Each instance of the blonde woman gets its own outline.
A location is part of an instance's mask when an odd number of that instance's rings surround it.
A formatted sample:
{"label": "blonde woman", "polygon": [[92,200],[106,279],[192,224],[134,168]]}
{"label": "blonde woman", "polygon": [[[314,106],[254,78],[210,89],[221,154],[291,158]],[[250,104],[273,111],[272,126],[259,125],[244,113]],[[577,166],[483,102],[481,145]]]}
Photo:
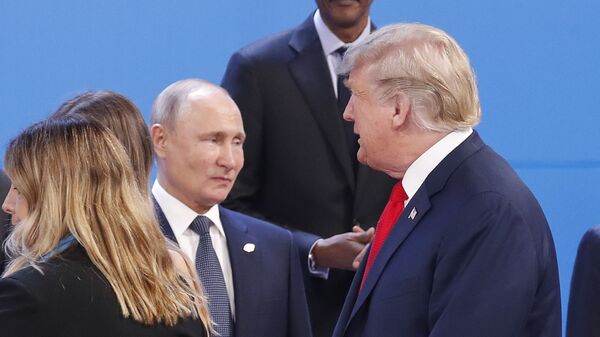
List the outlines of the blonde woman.
{"label": "blonde woman", "polygon": [[177,253],[170,253],[154,217],[151,203],[136,181],[129,158],[118,139],[100,124],[78,117],[64,117],[41,122],[25,130],[10,143],[5,158],[5,168],[13,184],[2,208],[18,220],[6,243],[11,259],[0,283],[0,330],[5,337],[20,336],[35,337],[40,336],[113,336],[207,336],[210,326],[205,302],[193,271]]}
{"label": "blonde woman", "polygon": [[152,165],[152,147],[148,128],[138,108],[126,97],[118,93],[110,91],[90,91],[78,95],[66,102],[53,114],[51,118],[58,118],[66,116],[81,116],[97,122],[110,130],[122,144],[132,164],[134,174],[143,193],[149,195],[149,178]]}

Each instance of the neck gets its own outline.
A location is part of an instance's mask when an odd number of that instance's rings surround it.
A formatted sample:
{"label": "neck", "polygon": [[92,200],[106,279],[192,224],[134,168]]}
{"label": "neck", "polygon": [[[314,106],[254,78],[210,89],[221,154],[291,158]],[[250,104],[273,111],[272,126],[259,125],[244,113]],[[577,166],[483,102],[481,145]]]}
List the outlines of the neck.
{"label": "neck", "polygon": [[396,179],[402,179],[407,170],[417,159],[438,142],[450,133],[448,132],[426,131],[427,132],[420,131],[422,132],[413,133],[403,138],[399,137],[400,143],[395,147],[402,150],[397,152],[402,153],[402,156],[398,156],[398,161],[388,169],[385,173]]}
{"label": "neck", "polygon": [[337,26],[330,22],[325,18],[323,18],[323,21],[330,30],[341,40],[345,43],[351,43],[355,41],[361,34],[365,28],[368,22],[368,16],[364,16],[366,17],[362,17],[358,23],[349,27],[343,27]]}

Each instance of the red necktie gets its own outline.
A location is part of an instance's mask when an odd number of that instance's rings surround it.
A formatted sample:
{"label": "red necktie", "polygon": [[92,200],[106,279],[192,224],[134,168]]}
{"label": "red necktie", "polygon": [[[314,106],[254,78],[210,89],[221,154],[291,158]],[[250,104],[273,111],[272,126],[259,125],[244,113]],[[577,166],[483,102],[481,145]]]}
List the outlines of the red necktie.
{"label": "red necktie", "polygon": [[361,284],[361,289],[364,284],[370,269],[386,239],[404,209],[404,203],[408,198],[408,197],[402,185],[401,179],[393,188],[388,202],[377,224],[375,235],[372,244],[363,276]]}

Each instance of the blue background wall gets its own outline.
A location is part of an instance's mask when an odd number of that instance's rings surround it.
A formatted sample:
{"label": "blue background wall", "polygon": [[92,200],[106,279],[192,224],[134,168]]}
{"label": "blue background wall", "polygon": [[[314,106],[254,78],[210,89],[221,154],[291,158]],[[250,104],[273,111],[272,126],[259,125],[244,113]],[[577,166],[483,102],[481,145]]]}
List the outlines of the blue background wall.
{"label": "blue background wall", "polygon": [[[479,80],[484,119],[478,129],[488,143],[509,160],[535,193],[545,210],[553,231],[558,252],[564,308],[566,309],[571,272],[578,242],[585,229],[600,222],[600,211],[597,207],[600,184],[600,149],[598,135],[600,97],[596,83],[599,77],[600,42],[597,18],[600,8],[599,1],[574,0],[569,2],[533,0],[526,1],[424,0],[416,1],[376,0],[372,8],[372,17],[379,26],[400,21],[422,22],[440,27],[454,36],[470,56]],[[65,100],[84,90],[107,89],[118,91],[130,97],[148,117],[153,99],[165,86],[176,80],[189,77],[200,77],[219,83],[230,54],[240,47],[268,34],[294,26],[306,18],[315,6],[313,1],[283,0],[226,1],[190,0],[120,1],[113,0],[55,1],[0,0],[0,153],[2,157],[8,140],[26,126],[49,115]]]}

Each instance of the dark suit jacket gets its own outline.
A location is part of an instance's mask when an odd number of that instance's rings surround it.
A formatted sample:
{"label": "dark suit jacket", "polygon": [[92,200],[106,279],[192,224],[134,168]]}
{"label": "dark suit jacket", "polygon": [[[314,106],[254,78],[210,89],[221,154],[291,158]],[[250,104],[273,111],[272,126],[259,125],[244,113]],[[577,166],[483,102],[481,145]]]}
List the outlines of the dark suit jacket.
{"label": "dark suit jacket", "polygon": [[[296,249],[289,231],[239,213],[220,207],[220,215],[227,242],[233,276],[235,304],[235,337],[256,337],[260,336],[279,337],[311,337],[310,325],[304,287]],[[159,205],[155,203],[158,219],[165,236],[177,243],[172,230]],[[243,248],[246,243],[254,243],[256,248],[254,252],[246,252]]]}
{"label": "dark suit jacket", "polygon": [[[245,164],[224,206],[303,232],[294,232],[305,265],[307,252],[316,239],[350,231],[353,224],[362,224],[366,227],[375,225],[386,203],[394,181],[385,175],[360,164],[355,176],[344,135],[342,119],[338,109],[325,56],[311,16],[295,29],[268,37],[238,51],[231,57],[222,83],[240,108],[247,136],[245,144]],[[332,271],[329,281],[313,278],[308,285],[311,314],[316,337],[330,337],[353,274],[349,272]]]}
{"label": "dark suit jacket", "polygon": [[566,333],[568,337],[593,337],[600,336],[600,226],[587,230],[580,243],[572,277],[568,313]]}
{"label": "dark suit jacket", "polygon": [[161,325],[147,326],[123,317],[115,295],[107,281],[92,263],[81,246],[75,245],[59,258],[55,258],[41,265],[44,275],[30,266],[0,280],[0,334],[4,337],[121,337],[176,337],[196,337],[205,336],[201,320],[181,320],[176,326],[167,328]]}
{"label": "dark suit jacket", "polygon": [[[10,215],[5,213],[0,208],[0,243],[3,243],[9,231]],[[11,183],[8,177],[2,169],[0,169],[0,206],[4,201],[6,196],[11,186]],[[5,262],[5,256],[3,247],[0,246],[0,276],[4,270]]]}
{"label": "dark suit jacket", "polygon": [[373,265],[361,291],[359,287],[364,271],[364,262],[357,272],[333,337],[386,337],[390,336],[471,337],[502,337],[513,336],[560,337],[561,331],[560,292],[554,244],[546,219],[537,201],[526,186],[504,160],[482,142],[476,131],[433,170],[410,201],[389,235]]}

